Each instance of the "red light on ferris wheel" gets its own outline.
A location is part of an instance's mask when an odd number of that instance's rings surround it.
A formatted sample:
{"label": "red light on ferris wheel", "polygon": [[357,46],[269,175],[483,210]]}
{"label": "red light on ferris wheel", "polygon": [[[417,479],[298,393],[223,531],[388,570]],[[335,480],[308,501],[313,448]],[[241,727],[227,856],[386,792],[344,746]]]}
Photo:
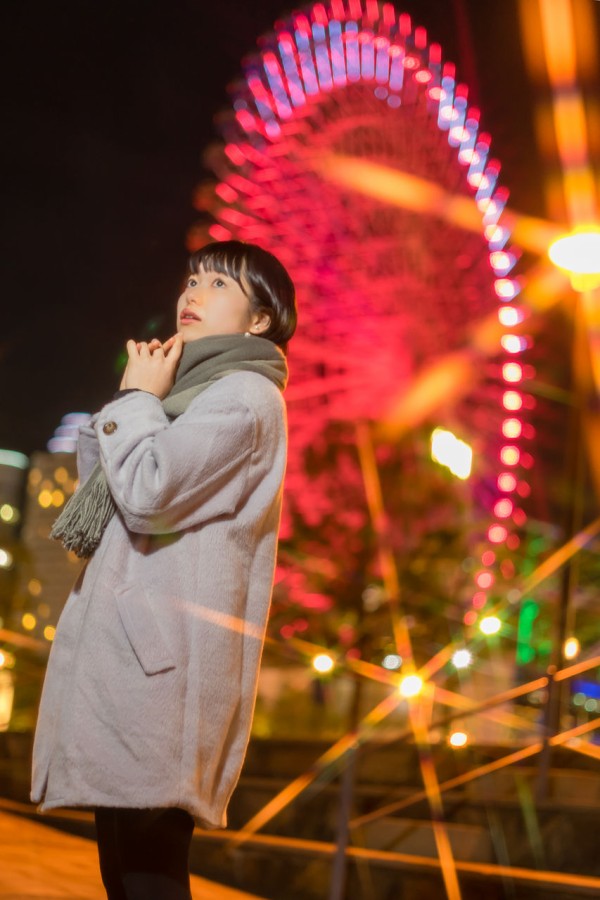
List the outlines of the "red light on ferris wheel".
{"label": "red light on ferris wheel", "polygon": [[488,538],[490,542],[496,544],[502,543],[507,540],[508,534],[507,528],[503,525],[497,524],[493,524],[488,530]]}
{"label": "red light on ferris wheel", "polygon": [[429,83],[432,79],[432,75],[430,71],[426,69],[422,69],[415,74],[415,80],[421,84],[425,84]]}
{"label": "red light on ferris wheel", "polygon": [[521,310],[513,306],[503,306],[498,309],[498,318],[501,324],[507,327],[513,327],[523,321],[524,317]]}
{"label": "red light on ferris wheel", "polygon": [[498,518],[503,519],[508,518],[513,514],[514,504],[509,498],[502,498],[495,503],[494,508],[494,515]]}
{"label": "red light on ferris wheel", "polygon": [[489,571],[481,571],[476,576],[475,580],[479,588],[483,590],[489,589],[493,584],[495,579],[493,573]]}
{"label": "red light on ferris wheel", "polygon": [[501,343],[502,348],[508,353],[515,354],[522,352],[527,348],[527,339],[521,336],[512,334],[507,334],[502,336]]}
{"label": "red light on ferris wheel", "polygon": [[522,408],[523,404],[523,400],[522,395],[515,391],[504,391],[503,398],[503,404],[504,408],[510,411],[516,411]]}
{"label": "red light on ferris wheel", "polygon": [[517,383],[521,381],[523,377],[523,368],[517,363],[511,362],[509,363],[505,363],[502,367],[502,375],[505,381],[509,383]]}
{"label": "red light on ferris wheel", "polygon": [[513,445],[506,445],[501,448],[500,454],[500,458],[503,465],[512,467],[519,464],[521,455],[519,448]]}
{"label": "red light on ferris wheel", "polygon": [[520,420],[516,418],[506,418],[502,424],[502,434],[507,438],[513,440],[521,436],[522,431],[522,424]]}
{"label": "red light on ferris wheel", "polygon": [[504,492],[509,493],[515,490],[517,486],[517,480],[514,474],[506,472],[500,474],[497,481],[499,489]]}

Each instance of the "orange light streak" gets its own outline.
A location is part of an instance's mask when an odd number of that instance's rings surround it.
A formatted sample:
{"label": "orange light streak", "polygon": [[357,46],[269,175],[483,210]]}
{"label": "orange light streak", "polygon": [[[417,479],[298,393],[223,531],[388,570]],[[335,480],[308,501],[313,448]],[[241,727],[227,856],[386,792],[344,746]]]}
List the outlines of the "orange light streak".
{"label": "orange light streak", "polygon": [[566,746],[573,751],[594,759],[600,761],[600,747],[587,741],[581,741],[578,737],[567,742]]}
{"label": "orange light streak", "polygon": [[13,646],[29,649],[36,651],[43,651],[47,654],[50,649],[50,645],[46,642],[6,629],[0,627],[0,640]]}
{"label": "orange light streak", "polygon": [[[539,0],[539,7],[541,24],[542,42],[546,66],[551,83],[556,87],[572,86],[576,80],[576,58],[575,35],[571,6],[571,0]],[[539,34],[531,35],[532,40],[539,41]]]}
{"label": "orange light streak", "polygon": [[458,716],[449,718],[463,718],[463,712],[474,714],[481,712],[490,720],[514,729],[515,730],[530,731],[537,728],[536,723],[524,718],[502,710],[498,711],[491,709],[482,709],[479,703],[464,696],[435,685],[433,694],[435,702],[461,711]]}
{"label": "orange light streak", "polygon": [[[600,895],[600,878],[546,870],[537,870],[485,863],[477,863],[456,861],[456,870],[462,874],[497,879],[508,879],[526,884],[545,885],[553,888],[575,888],[578,892],[589,891],[591,896]],[[410,854],[357,847],[348,847],[346,851],[348,857],[359,862],[367,862],[371,864],[399,868],[412,868],[423,871],[440,869],[440,861],[435,858]],[[271,835],[254,835],[247,839],[249,846],[265,848],[298,854],[314,858],[325,858],[333,856],[337,849],[337,845],[331,842],[317,841],[305,839]],[[196,826],[194,834],[197,838],[212,843],[224,842],[235,843],[236,837],[243,833],[222,830],[206,831]]]}
{"label": "orange light streak", "polygon": [[[517,751],[455,777],[439,784],[439,788],[442,793],[471,782],[487,775],[540,753],[545,745],[541,740]],[[355,829],[377,819],[413,805],[427,798],[427,790],[421,790],[404,799],[396,801],[350,821],[349,828]],[[548,740],[551,746],[567,745],[581,735],[595,730],[600,727],[600,717],[589,722],[553,736]]]}
{"label": "orange light streak", "polygon": [[554,122],[556,131],[557,143],[561,161],[565,167],[585,166],[587,162],[587,129],[585,109],[581,95],[573,90],[556,96],[554,102]]}
{"label": "orange light streak", "polygon": [[405,662],[405,671],[412,669],[413,653],[409,632],[399,608],[400,586],[394,556],[388,545],[386,534],[387,518],[384,507],[380,481],[369,425],[364,421],[356,424],[357,445],[366,497],[372,523],[377,539],[379,561],[390,612],[397,653]]}
{"label": "orange light streak", "polygon": [[409,706],[410,719],[419,753],[419,761],[424,787],[424,792],[427,798],[431,814],[432,827],[446,893],[448,900],[460,900],[461,894],[456,871],[456,867],[446,827],[444,821],[444,812],[440,787],[431,752],[428,736],[427,720],[430,716],[429,704],[422,703]]}
{"label": "orange light streak", "polygon": [[[468,231],[482,233],[482,216],[476,205],[474,198],[459,194],[451,194],[435,183],[403,171],[359,158],[341,154],[329,154],[317,158],[312,162],[316,171],[328,181],[391,205],[440,218]],[[560,235],[559,227],[548,221],[518,213],[505,211],[501,219],[511,232],[514,240],[519,246],[535,253],[544,254],[550,242]]]}
{"label": "orange light streak", "polygon": [[595,537],[600,533],[600,516],[558,549],[525,579],[520,588],[521,595],[527,595],[543,581],[554,573],[579,551],[585,547]]}
{"label": "orange light streak", "polygon": [[365,716],[356,731],[345,735],[320,756],[310,769],[291,782],[249,820],[232,843],[236,846],[244,843],[247,838],[261,829],[280,812],[293,801],[320,776],[328,769],[339,763],[346,754],[357,749],[375,727],[397,708],[403,699],[394,691]]}
{"label": "orange light streak", "polygon": [[578,675],[592,668],[600,667],[600,656],[596,656],[564,668],[556,672],[554,676],[554,681],[561,681],[569,679]]}

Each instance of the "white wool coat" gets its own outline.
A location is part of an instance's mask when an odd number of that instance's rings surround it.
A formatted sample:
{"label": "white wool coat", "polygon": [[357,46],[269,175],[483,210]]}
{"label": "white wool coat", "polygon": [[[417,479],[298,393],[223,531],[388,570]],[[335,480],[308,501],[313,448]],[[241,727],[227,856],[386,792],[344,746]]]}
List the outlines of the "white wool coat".
{"label": "white wool coat", "polygon": [[286,451],[285,407],[280,392],[264,375],[238,371],[220,379],[193,399],[187,410],[171,423],[156,396],[138,390],[108,403],[80,433],[78,460],[81,481],[86,479],[99,456],[118,510],[73,589],[60,618],[47,669],[34,744],[32,800],[46,810],[61,806],[182,807],[208,827],[225,826],[227,805],[241,769],[249,736],[274,569]]}

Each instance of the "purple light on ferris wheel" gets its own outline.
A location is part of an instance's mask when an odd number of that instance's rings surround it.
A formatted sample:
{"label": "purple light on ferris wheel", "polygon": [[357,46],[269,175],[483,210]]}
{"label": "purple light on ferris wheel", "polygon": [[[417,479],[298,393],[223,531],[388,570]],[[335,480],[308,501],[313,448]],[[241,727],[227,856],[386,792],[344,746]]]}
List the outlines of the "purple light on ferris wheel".
{"label": "purple light on ferris wheel", "polygon": [[361,76],[360,63],[360,57],[358,39],[358,25],[354,22],[347,22],[344,34],[345,42],[348,80],[354,82],[360,81]]}
{"label": "purple light on ferris wheel", "polygon": [[305,105],[306,99],[298,69],[296,63],[293,40],[288,32],[280,34],[278,42],[279,53],[283,66],[287,82],[289,94],[294,107],[299,107]]}
{"label": "purple light on ferris wheel", "polygon": [[510,252],[502,250],[495,250],[490,253],[490,262],[495,274],[500,278],[504,278],[514,267],[516,263],[516,256]]}
{"label": "purple light on ferris wheel", "polygon": [[362,32],[359,36],[359,40],[361,60],[361,77],[367,81],[373,80],[375,72],[375,56],[372,36],[366,32]]}
{"label": "purple light on ferris wheel", "polygon": [[342,37],[342,27],[340,21],[334,19],[329,22],[329,44],[334,84],[338,87],[342,87],[346,85],[347,81],[343,42]]}
{"label": "purple light on ferris wheel", "polygon": [[381,36],[375,39],[374,44],[376,51],[376,59],[375,80],[380,84],[386,84],[389,79],[390,60],[389,51],[389,40],[385,37]]}
{"label": "purple light on ferris wheel", "polygon": [[500,170],[500,164],[495,160],[491,160],[484,171],[475,195],[476,202],[479,206],[479,201],[491,197],[496,186]]}
{"label": "purple light on ferris wheel", "polygon": [[497,225],[489,225],[485,227],[484,234],[487,239],[490,250],[496,250],[503,249],[507,242],[510,236],[509,230],[503,226],[495,224]]}
{"label": "purple light on ferris wheel", "polygon": [[296,18],[296,25],[295,34],[301,73],[306,94],[313,96],[318,95],[319,89],[316,73],[312,56],[310,38],[310,27],[308,22],[304,16]]}
{"label": "purple light on ferris wheel", "polygon": [[392,91],[400,92],[403,88],[405,69],[404,64],[404,52],[403,48],[397,45],[393,45],[390,49],[391,61],[391,65],[389,81],[389,86]]}
{"label": "purple light on ferris wheel", "polygon": [[475,145],[475,151],[472,155],[471,161],[467,175],[467,180],[471,187],[478,189],[486,163],[489,151],[490,141],[489,135],[485,134],[480,134],[479,139]]}
{"label": "purple light on ferris wheel", "polygon": [[449,145],[453,147],[459,147],[464,136],[463,131],[463,127],[466,119],[467,109],[467,88],[463,85],[457,85],[455,93],[455,98],[450,123],[448,138]]}
{"label": "purple light on ferris wheel", "polygon": [[442,90],[440,97],[437,123],[440,130],[447,130],[455,123],[452,121],[453,113],[453,104],[455,84],[455,79],[447,75],[442,78],[441,85]]}
{"label": "purple light on ferris wheel", "polygon": [[312,28],[313,37],[318,79],[321,90],[327,92],[331,90],[333,86],[333,80],[326,40],[325,26],[317,23],[313,23]]}
{"label": "purple light on ferris wheel", "polygon": [[483,217],[483,224],[486,226],[497,223],[504,209],[509,197],[509,191],[504,187],[499,187],[493,196],[489,200],[486,205]]}
{"label": "purple light on ferris wheel", "polygon": [[472,161],[475,150],[475,145],[477,140],[479,124],[479,111],[476,109],[469,109],[463,128],[463,139],[460,144],[460,148],[458,154],[458,161],[463,165],[470,165]]}
{"label": "purple light on ferris wheel", "polygon": [[288,95],[283,83],[282,75],[277,58],[273,52],[269,52],[264,54],[264,67],[267,78],[279,117],[284,119],[289,118],[292,114],[292,109],[289,102]]}
{"label": "purple light on ferris wheel", "polygon": [[262,82],[257,72],[249,72],[247,79],[247,83],[253,96],[257,111],[264,123],[264,129],[268,136],[272,138],[277,137],[280,133],[280,127],[275,118],[276,110],[271,102],[271,96],[267,91]]}

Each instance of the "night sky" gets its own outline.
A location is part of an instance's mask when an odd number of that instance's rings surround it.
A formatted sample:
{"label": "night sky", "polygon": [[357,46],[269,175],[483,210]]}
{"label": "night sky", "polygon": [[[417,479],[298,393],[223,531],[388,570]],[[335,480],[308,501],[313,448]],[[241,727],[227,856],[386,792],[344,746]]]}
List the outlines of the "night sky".
{"label": "night sky", "polygon": [[[213,118],[227,103],[227,85],[241,74],[241,59],[255,48],[257,38],[290,10],[278,2],[179,0],[71,0],[54,2],[3,0],[1,7],[3,90],[2,292],[0,446],[28,452],[43,448],[65,412],[97,409],[119,386],[115,363],[127,338],[146,336],[150,321],[159,321],[159,336],[167,337],[174,329],[174,304],[186,263],[185,233],[199,215],[192,207],[192,189],[209,174],[202,167],[202,153],[219,135]],[[442,44],[445,58],[457,62],[459,78],[470,83],[483,109],[483,126],[493,134],[492,152],[503,164],[501,182],[511,189],[511,206],[528,213],[544,214],[540,167],[535,158],[531,100],[519,43],[516,0],[408,0],[396,4]],[[458,27],[456,12],[461,8],[468,13],[468,30]]]}

